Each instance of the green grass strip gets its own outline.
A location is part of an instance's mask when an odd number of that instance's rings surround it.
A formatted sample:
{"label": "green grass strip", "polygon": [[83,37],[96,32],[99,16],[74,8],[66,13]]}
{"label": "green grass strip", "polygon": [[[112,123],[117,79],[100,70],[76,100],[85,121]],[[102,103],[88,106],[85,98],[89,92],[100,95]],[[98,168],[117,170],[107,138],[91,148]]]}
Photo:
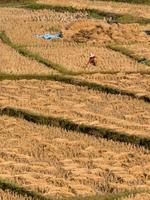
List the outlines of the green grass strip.
{"label": "green grass strip", "polygon": [[58,75],[21,75],[2,74],[0,74],[0,75],[0,81],[5,80],[24,80],[22,79],[31,80],[33,79],[38,80],[48,80],[61,82],[66,84],[75,85],[73,86],[87,87],[87,89],[91,89],[97,91],[99,91],[111,94],[119,95],[128,96],[134,99],[141,100],[142,100],[145,102],[150,103],[150,97],[145,95],[141,96],[136,95],[136,93],[125,90],[120,89],[112,87],[111,87],[104,85],[78,79],[74,79],[73,77]]}
{"label": "green grass strip", "polygon": [[144,64],[148,66],[150,66],[150,60],[149,60],[142,56],[137,55],[132,51],[126,48],[121,46],[122,45],[114,44],[108,44],[106,47],[117,52],[119,52],[123,54],[124,55],[125,55],[130,58],[133,59],[139,63]]}
{"label": "green grass strip", "polygon": [[139,194],[145,192],[149,192],[145,190],[137,191],[138,190],[132,191],[127,191],[114,194],[107,194],[99,196],[80,197],[62,198],[47,197],[42,195],[39,193],[38,192],[26,189],[25,186],[21,186],[15,183],[9,181],[2,178],[0,178],[0,189],[7,192],[9,191],[15,194],[20,195],[24,197],[29,197],[33,199],[34,200],[60,200],[58,199],[63,200],[118,200],[123,197],[126,197],[130,195],[134,195]]}
{"label": "green grass strip", "polygon": [[33,123],[45,125],[58,127],[67,130],[75,131],[80,132],[97,137],[105,138],[105,139],[122,142],[130,143],[138,146],[142,146],[148,149],[150,149],[150,138],[143,137],[139,135],[131,135],[127,133],[123,132],[116,131],[108,128],[100,127],[93,126],[84,124],[79,124],[71,121],[67,119],[64,119],[60,117],[49,116],[45,116],[41,114],[33,113],[29,111],[21,109],[10,107],[0,108],[0,115],[6,115],[21,118]]}

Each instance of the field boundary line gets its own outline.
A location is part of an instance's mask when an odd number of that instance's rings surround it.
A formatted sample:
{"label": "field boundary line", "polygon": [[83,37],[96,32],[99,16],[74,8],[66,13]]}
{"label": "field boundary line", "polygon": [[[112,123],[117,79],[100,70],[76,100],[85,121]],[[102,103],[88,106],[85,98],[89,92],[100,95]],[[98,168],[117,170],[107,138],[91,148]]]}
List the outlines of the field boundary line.
{"label": "field boundary line", "polygon": [[148,137],[144,137],[137,135],[131,135],[125,132],[121,132],[110,129],[109,128],[99,127],[94,126],[81,123],[81,124],[72,121],[61,117],[47,116],[27,110],[8,106],[9,107],[0,108],[0,115],[6,115],[24,119],[30,122],[31,122],[44,125],[57,127],[62,128],[66,130],[76,131],[79,132],[94,136],[98,138],[99,137],[110,140],[128,143],[130,143],[134,145],[144,147],[150,150],[150,138]]}
{"label": "field boundary line", "polygon": [[54,200],[54,198],[49,198],[45,197],[39,193],[31,190],[26,189],[24,186],[21,186],[15,183],[13,183],[9,181],[2,178],[0,178],[0,189],[2,189],[4,191],[10,191],[14,193],[19,195],[33,198],[33,200]]}
{"label": "field boundary line", "polygon": [[[25,186],[21,186],[18,184],[2,178],[1,176],[0,179],[0,189],[7,192],[8,191],[9,191],[15,194],[20,195],[23,197],[30,197],[34,200],[58,200],[58,198],[51,197],[47,197],[35,191],[26,189]],[[123,197],[127,197],[131,195],[134,195],[146,192],[150,192],[147,190],[143,190],[137,191],[139,190],[132,190],[134,191],[129,191],[121,192],[113,194],[108,194],[100,196],[96,196],[80,197],[73,197],[63,198],[59,198],[59,200],[118,200]]]}
{"label": "field boundary line", "polygon": [[88,90],[100,91],[105,93],[110,94],[126,96],[130,97],[134,99],[141,100],[147,103],[150,103],[150,97],[146,95],[140,96],[136,95],[136,93],[121,89],[101,84],[98,84],[94,82],[84,81],[86,80],[74,79],[73,77],[58,75],[27,75],[22,75],[4,74],[0,74],[0,81],[7,80],[25,80],[23,79],[30,80],[34,80],[32,79],[39,80],[44,80],[42,81],[49,80],[59,82],[66,84],[82,87],[87,87]]}
{"label": "field boundary line", "polygon": [[150,66],[150,60],[146,58],[143,56],[136,55],[134,52],[126,48],[121,46],[122,45],[116,44],[107,44],[106,47],[107,48],[120,53],[138,62],[138,63],[145,64],[145,65]]}

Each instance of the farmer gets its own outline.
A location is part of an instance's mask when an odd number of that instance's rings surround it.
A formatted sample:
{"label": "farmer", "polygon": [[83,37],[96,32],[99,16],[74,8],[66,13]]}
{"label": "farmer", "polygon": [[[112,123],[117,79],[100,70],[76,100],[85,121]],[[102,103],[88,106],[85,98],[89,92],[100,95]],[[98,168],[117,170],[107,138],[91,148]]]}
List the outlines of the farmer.
{"label": "farmer", "polygon": [[95,61],[96,57],[93,53],[90,53],[90,55],[88,63],[87,62],[86,67],[90,64],[91,64],[95,66],[96,66],[96,59]]}

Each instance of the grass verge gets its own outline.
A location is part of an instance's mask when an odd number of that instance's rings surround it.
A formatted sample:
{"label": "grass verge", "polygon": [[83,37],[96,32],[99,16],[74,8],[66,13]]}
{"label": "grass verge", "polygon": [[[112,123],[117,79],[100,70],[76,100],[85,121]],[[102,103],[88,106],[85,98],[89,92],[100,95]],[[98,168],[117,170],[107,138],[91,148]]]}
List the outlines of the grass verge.
{"label": "grass verge", "polygon": [[75,79],[72,77],[60,75],[23,75],[0,74],[0,81],[5,80],[24,80],[22,79],[31,80],[33,79],[38,80],[48,80],[61,82],[66,84],[75,85],[73,86],[87,87],[87,89],[93,89],[91,90],[99,91],[111,94],[119,95],[128,96],[134,99],[142,100],[145,102],[150,103],[150,97],[146,95],[140,96],[136,95],[136,93],[125,90],[117,89],[119,88],[110,87],[105,85],[99,84],[92,82],[90,82],[78,79]]}
{"label": "grass verge", "polygon": [[102,127],[98,127],[84,124],[79,124],[71,121],[67,119],[64,119],[60,117],[49,116],[45,116],[41,114],[33,113],[29,111],[21,109],[10,107],[0,108],[0,115],[6,115],[24,119],[25,120],[38,124],[39,124],[58,127],[67,130],[75,131],[83,133],[97,137],[99,137],[110,140],[122,142],[130,143],[134,145],[141,146],[146,147],[144,148],[150,149],[150,138],[143,137],[141,136],[131,135],[125,132],[121,132],[106,128]]}
{"label": "grass verge", "polygon": [[150,66],[150,60],[146,59],[145,57],[136,55],[133,51],[129,50],[126,48],[116,44],[108,44],[106,47],[110,49],[121,53],[127,56],[128,57],[133,59],[139,63],[144,64],[148,66]]}

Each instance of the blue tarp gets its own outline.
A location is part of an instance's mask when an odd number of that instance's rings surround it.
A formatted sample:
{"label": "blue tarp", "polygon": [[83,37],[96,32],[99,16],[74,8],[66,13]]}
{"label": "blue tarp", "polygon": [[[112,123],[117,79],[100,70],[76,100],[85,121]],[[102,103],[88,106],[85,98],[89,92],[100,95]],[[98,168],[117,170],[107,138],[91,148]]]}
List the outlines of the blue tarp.
{"label": "blue tarp", "polygon": [[48,34],[39,35],[35,35],[35,37],[40,38],[46,39],[47,40],[54,39],[58,39],[62,38],[62,34],[60,33],[55,34],[51,34],[47,33]]}

